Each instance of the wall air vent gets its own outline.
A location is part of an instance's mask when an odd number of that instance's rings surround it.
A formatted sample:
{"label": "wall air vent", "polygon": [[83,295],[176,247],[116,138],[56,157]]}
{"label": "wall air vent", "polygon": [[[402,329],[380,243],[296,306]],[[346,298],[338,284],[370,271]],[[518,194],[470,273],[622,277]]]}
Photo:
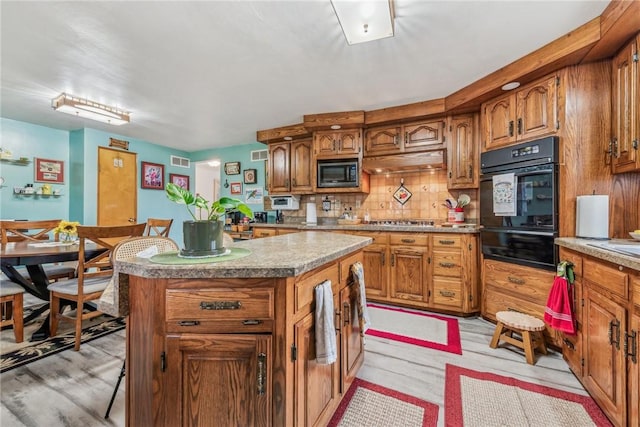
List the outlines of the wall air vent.
{"label": "wall air vent", "polygon": [[190,159],[177,156],[171,155],[171,159],[170,163],[172,166],[176,166],[186,168],[190,168]]}
{"label": "wall air vent", "polygon": [[268,156],[268,152],[267,148],[262,150],[255,150],[251,151],[251,161],[260,161],[267,160]]}

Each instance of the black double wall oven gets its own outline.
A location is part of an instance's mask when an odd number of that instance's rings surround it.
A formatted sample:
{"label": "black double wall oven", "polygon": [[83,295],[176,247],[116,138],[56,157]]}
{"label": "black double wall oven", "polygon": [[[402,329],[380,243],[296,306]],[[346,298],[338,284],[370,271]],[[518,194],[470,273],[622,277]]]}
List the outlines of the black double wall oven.
{"label": "black double wall oven", "polygon": [[482,251],[485,258],[508,262],[551,270],[555,269],[558,259],[554,238],[558,236],[558,137],[548,137],[543,139],[482,153],[481,158],[480,203],[480,216]]}

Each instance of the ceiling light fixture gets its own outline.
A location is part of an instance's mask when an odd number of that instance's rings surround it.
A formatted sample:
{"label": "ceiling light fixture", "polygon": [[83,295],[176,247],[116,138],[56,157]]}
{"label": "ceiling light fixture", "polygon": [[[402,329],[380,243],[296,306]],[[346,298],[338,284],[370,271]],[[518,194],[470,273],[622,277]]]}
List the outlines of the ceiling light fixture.
{"label": "ceiling light fixture", "polygon": [[130,122],[129,112],[113,107],[108,106],[92,101],[74,96],[66,93],[63,93],[52,100],[52,109],[79,117],[98,121],[109,124],[116,125],[122,125]]}
{"label": "ceiling light fixture", "polygon": [[394,19],[393,0],[331,0],[332,5],[337,16],[348,44],[351,45],[394,36]]}

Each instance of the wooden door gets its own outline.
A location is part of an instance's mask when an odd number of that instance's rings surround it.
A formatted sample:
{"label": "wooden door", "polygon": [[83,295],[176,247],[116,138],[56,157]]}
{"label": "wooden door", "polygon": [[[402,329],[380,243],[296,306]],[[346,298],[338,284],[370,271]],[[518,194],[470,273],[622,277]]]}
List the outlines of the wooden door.
{"label": "wooden door", "polygon": [[137,213],[137,154],[105,147],[98,147],[98,170],[97,225],[105,226],[134,224],[138,222]]}
{"label": "wooden door", "polygon": [[382,154],[393,154],[402,152],[403,145],[400,137],[401,131],[400,126],[390,126],[386,127],[372,128],[366,131],[364,156],[372,156]]}
{"label": "wooden door", "polygon": [[316,155],[319,157],[332,157],[338,150],[338,143],[335,132],[318,131],[314,135],[314,143]]}
{"label": "wooden door", "polygon": [[484,118],[483,122],[484,126],[484,151],[511,144],[516,141],[515,126],[514,122],[516,113],[515,97],[510,94],[486,104],[483,110]]}
{"label": "wooden door", "polygon": [[479,173],[478,169],[479,161],[479,145],[475,137],[476,134],[475,115],[453,117],[450,122],[448,145],[448,189],[469,188],[478,188],[479,184]]}
{"label": "wooden door", "polygon": [[444,135],[445,127],[444,121],[438,120],[429,122],[413,124],[404,126],[404,151],[421,151],[433,149],[444,148],[445,139]]}
{"label": "wooden door", "polygon": [[639,108],[637,104],[640,100],[637,96],[637,89],[640,84],[637,62],[632,59],[637,52],[637,47],[634,41],[621,50],[612,62],[612,80],[613,84],[612,97],[612,168],[614,173],[619,173],[633,171],[640,167],[638,153],[640,141],[637,118]]}
{"label": "wooden door", "polygon": [[290,143],[277,143],[275,144],[269,144],[269,193],[276,194],[290,191]]}
{"label": "wooden door", "polygon": [[214,421],[217,426],[271,426],[272,390],[272,340],[270,335],[226,334],[186,334],[174,336],[169,336],[166,341],[167,347],[165,381],[166,399],[165,426],[211,426]]}
{"label": "wooden door", "polygon": [[585,305],[583,311],[584,332],[583,336],[584,364],[584,379],[585,386],[606,414],[613,420],[615,425],[624,426],[626,422],[625,412],[626,404],[626,386],[625,357],[622,343],[626,321],[626,312],[624,308],[610,298],[595,291],[585,280]]}
{"label": "wooden door", "polygon": [[427,247],[405,247],[391,246],[391,263],[390,267],[391,285],[390,298],[399,302],[410,301],[416,303],[429,303],[429,295],[427,275]]}
{"label": "wooden door", "polygon": [[291,142],[290,163],[291,187],[292,193],[309,193],[313,192],[313,173],[314,169],[312,163],[312,143],[311,139],[303,140]]}
{"label": "wooden door", "polygon": [[[294,325],[294,339],[297,355],[294,364],[294,425],[298,427],[308,427],[321,425],[320,420],[328,421],[335,408],[336,402],[339,397],[339,383],[338,379],[339,371],[339,363],[328,365],[323,365],[316,363],[315,340],[314,330],[315,328],[314,313],[312,312]],[[338,334],[336,343],[340,342]]]}
{"label": "wooden door", "polygon": [[352,154],[356,156],[360,153],[361,149],[361,130],[347,130],[339,133],[339,154],[343,155],[344,154],[348,155]]}
{"label": "wooden door", "polygon": [[557,79],[555,75],[522,90],[517,93],[517,106],[516,135],[518,140],[522,140],[540,137],[551,134],[556,133],[557,111]]}
{"label": "wooden door", "polygon": [[342,358],[341,363],[342,368],[341,383],[341,393],[345,393],[355,378],[358,370],[362,364],[364,357],[364,350],[357,307],[359,294],[356,288],[358,284],[354,283],[342,289],[340,295],[340,305],[339,309],[341,314],[340,318],[342,323],[340,326],[342,343],[341,344],[341,353]]}

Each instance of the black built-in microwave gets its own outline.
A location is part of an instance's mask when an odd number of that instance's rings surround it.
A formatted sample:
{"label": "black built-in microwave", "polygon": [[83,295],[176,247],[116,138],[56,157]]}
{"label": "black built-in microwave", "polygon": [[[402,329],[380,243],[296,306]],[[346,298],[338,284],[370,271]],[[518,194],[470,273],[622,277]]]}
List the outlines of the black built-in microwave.
{"label": "black built-in microwave", "polygon": [[341,159],[339,160],[318,160],[317,165],[317,187],[322,188],[347,188],[359,186],[359,172],[358,159]]}

